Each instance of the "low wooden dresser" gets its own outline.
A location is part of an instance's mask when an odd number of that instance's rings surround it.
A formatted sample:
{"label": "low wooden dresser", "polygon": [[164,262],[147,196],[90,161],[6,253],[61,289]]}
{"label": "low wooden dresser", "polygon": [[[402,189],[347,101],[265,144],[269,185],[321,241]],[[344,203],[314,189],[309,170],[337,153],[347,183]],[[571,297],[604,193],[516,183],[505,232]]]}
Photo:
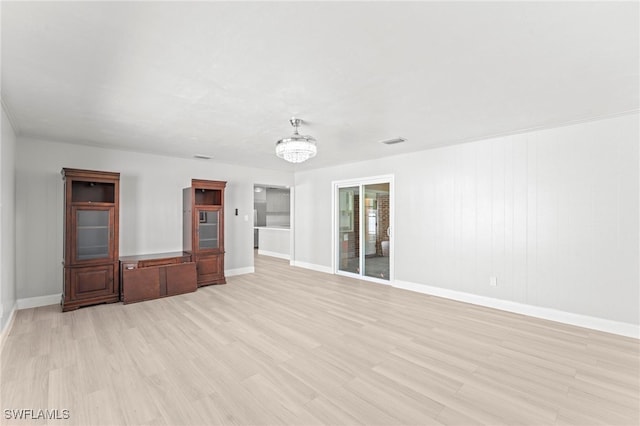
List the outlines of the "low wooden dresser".
{"label": "low wooden dresser", "polygon": [[193,260],[191,254],[187,252],[171,252],[167,253],[161,253],[120,257],[120,299],[124,304],[148,300],[196,291],[197,287],[197,279],[196,264]]}

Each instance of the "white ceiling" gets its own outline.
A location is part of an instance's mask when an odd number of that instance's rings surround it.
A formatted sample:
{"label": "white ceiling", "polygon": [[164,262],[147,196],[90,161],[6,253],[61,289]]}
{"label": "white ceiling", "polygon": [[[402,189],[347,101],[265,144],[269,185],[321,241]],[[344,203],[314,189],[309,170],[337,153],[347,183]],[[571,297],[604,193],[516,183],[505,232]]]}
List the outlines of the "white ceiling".
{"label": "white ceiling", "polygon": [[[295,167],[274,156],[275,141],[293,132],[288,120],[293,114],[306,120],[300,131],[318,139],[318,156],[294,169],[301,170],[356,161],[622,113],[639,109],[639,2],[530,2],[406,2],[15,2],[2,1],[2,100],[20,136],[191,158],[195,154],[207,154],[222,162],[286,170]],[[407,143],[388,146],[379,141],[400,136],[407,138]]]}

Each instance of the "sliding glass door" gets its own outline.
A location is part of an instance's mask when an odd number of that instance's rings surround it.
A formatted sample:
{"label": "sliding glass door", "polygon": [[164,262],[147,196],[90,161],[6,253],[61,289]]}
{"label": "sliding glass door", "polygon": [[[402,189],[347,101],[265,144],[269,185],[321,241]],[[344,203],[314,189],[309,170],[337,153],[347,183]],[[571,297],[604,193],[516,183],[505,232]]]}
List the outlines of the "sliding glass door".
{"label": "sliding glass door", "polygon": [[359,187],[346,187],[338,189],[338,222],[339,226],[338,235],[338,243],[339,259],[338,270],[356,274],[360,274],[360,233],[359,224],[357,219],[359,211]]}
{"label": "sliding glass door", "polygon": [[389,280],[390,272],[389,251],[390,252],[389,242],[390,234],[390,213],[389,196],[390,194],[389,183],[382,183],[378,184],[364,185],[364,240],[365,249],[363,254],[364,270],[364,275],[385,280]]}
{"label": "sliding glass door", "polygon": [[335,193],[335,207],[334,233],[336,244],[336,265],[335,270],[337,274],[355,276],[374,281],[389,282],[392,278],[392,184],[392,177],[383,177],[357,181],[341,182],[334,183]]}

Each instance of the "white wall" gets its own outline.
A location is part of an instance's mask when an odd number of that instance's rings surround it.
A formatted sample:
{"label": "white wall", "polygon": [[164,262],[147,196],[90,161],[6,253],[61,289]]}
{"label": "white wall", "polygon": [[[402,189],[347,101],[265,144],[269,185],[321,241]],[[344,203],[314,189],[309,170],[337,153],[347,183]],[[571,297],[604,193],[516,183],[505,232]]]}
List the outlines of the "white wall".
{"label": "white wall", "polygon": [[[225,196],[225,269],[230,272],[246,271],[253,267],[253,183],[268,182],[275,185],[293,185],[293,173],[233,166],[212,161],[183,159],[20,138],[18,142],[16,167],[17,191],[16,209],[17,291],[19,299],[58,294],[62,292],[63,228],[63,184],[60,173],[63,167],[121,172],[120,225],[120,256],[182,250],[182,188],[189,186],[192,178],[228,181]],[[235,208],[239,208],[239,215],[235,216]]]}
{"label": "white wall", "polygon": [[258,230],[259,241],[258,248],[258,254],[272,256],[286,259],[290,259],[290,243],[291,235],[289,229],[274,227],[276,228],[262,227]]}
{"label": "white wall", "polygon": [[[639,115],[635,114],[615,118],[341,166],[295,173],[295,241],[292,261],[325,269],[331,267],[331,181],[390,174],[396,175],[395,273],[398,280],[637,325],[640,324],[639,299]],[[289,173],[231,166],[210,161],[180,159],[19,138],[16,148],[16,278],[18,299],[61,293],[62,283],[62,183],[59,172],[63,166],[121,172],[120,255],[181,250],[181,188],[188,186],[191,178],[229,180],[226,209],[226,270],[238,270],[253,267],[253,183],[290,185],[294,177]],[[6,118],[3,112],[2,191],[3,213],[11,200],[8,168],[13,166],[5,154],[5,140],[16,140],[12,132],[5,136]],[[11,227],[6,228],[3,218],[2,239],[2,303],[15,301],[4,281],[8,246],[12,245]],[[488,286],[490,275],[498,276],[498,287]]]}
{"label": "white wall", "polygon": [[[388,174],[395,174],[395,280],[424,285],[636,325],[640,324],[639,299],[639,115],[633,114],[604,120],[498,138],[342,166],[296,173],[295,230],[294,263],[317,265],[319,269],[331,267],[331,181]],[[498,286],[489,286],[489,276],[497,276]]]}
{"label": "white wall", "polygon": [[0,333],[4,330],[16,305],[15,254],[15,158],[16,136],[3,107],[2,108],[0,162]]}

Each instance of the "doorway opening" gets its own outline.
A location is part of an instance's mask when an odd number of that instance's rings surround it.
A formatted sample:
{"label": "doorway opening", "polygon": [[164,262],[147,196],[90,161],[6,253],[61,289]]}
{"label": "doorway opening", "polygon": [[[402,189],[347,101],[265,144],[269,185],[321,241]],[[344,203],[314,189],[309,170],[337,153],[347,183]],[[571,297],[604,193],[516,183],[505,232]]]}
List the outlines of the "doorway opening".
{"label": "doorway opening", "polygon": [[254,255],[264,255],[288,260],[291,256],[291,206],[292,202],[291,189],[287,187],[272,185],[254,184]]}

